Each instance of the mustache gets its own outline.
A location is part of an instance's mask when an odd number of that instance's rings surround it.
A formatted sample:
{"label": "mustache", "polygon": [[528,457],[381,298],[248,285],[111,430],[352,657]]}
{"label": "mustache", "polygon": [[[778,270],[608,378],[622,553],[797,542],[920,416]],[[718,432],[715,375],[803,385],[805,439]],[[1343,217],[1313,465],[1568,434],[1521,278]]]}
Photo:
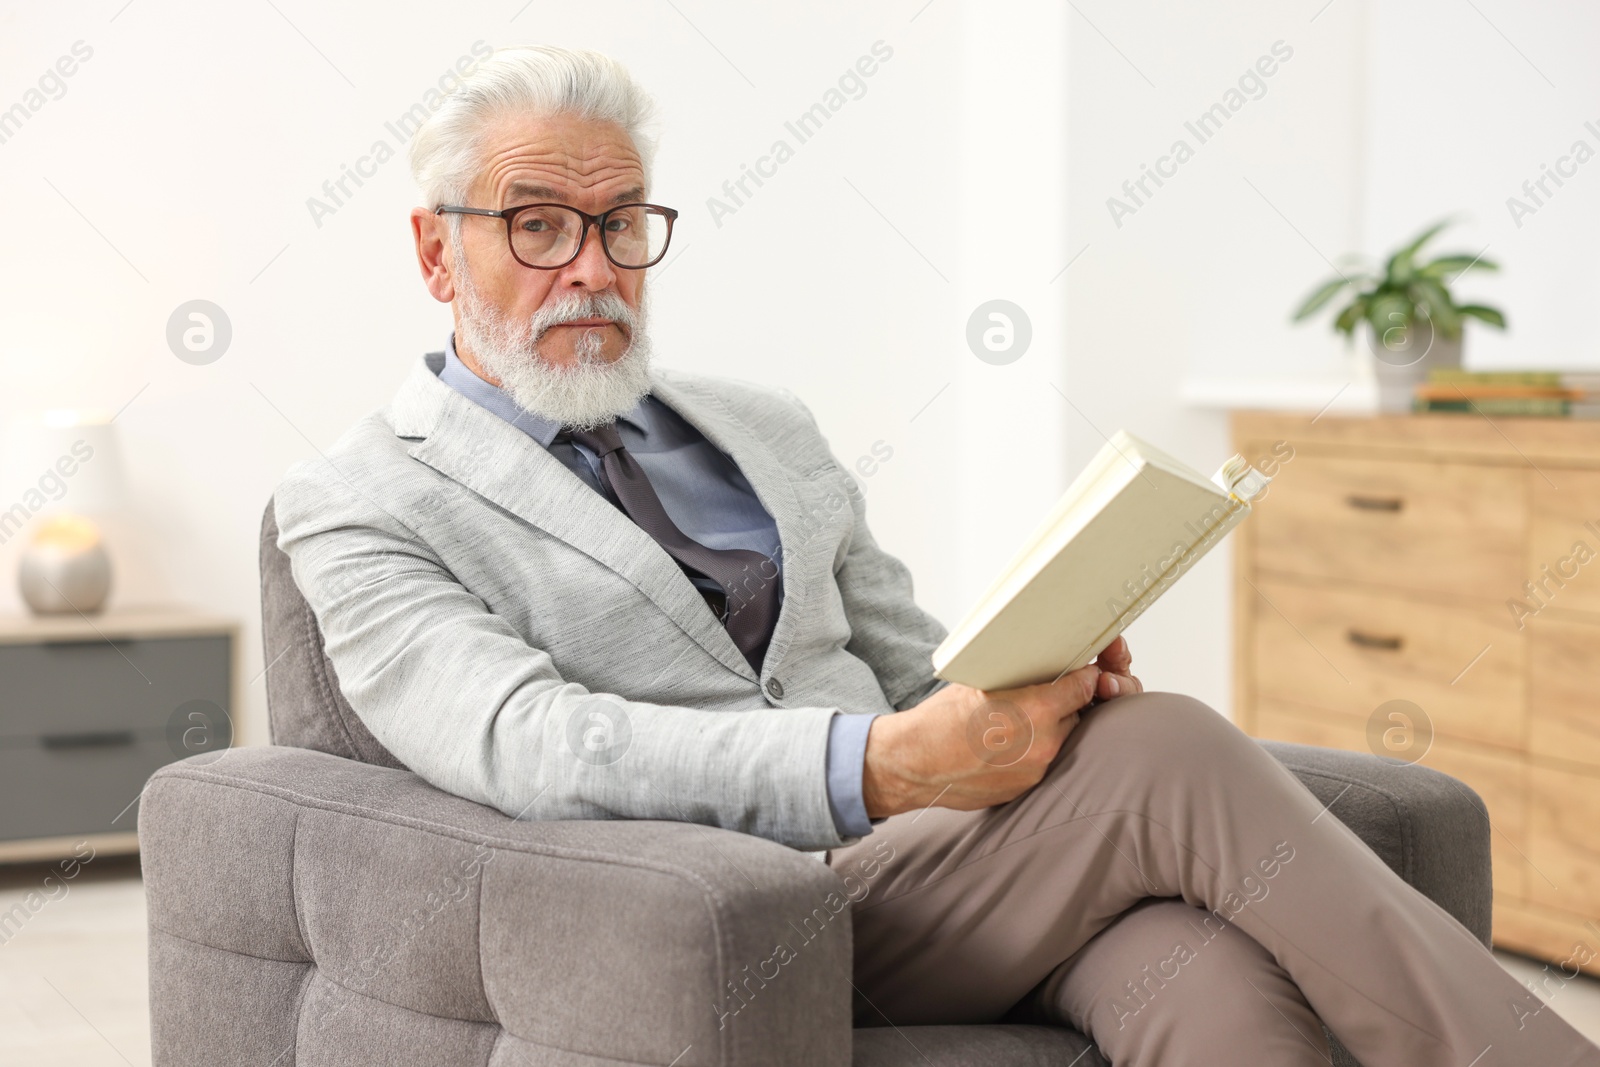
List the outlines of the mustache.
{"label": "mustache", "polygon": [[596,293],[574,293],[561,297],[553,303],[542,306],[531,315],[528,321],[532,340],[536,342],[552,327],[592,318],[606,318],[619,325],[631,336],[637,327],[640,315],[615,292],[604,291]]}

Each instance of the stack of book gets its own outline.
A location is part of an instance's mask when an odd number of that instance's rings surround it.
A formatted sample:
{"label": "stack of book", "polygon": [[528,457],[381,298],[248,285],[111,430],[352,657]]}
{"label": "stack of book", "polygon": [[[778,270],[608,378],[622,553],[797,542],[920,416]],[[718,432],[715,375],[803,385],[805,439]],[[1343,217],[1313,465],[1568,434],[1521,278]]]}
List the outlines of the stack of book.
{"label": "stack of book", "polygon": [[1600,373],[1590,372],[1534,371],[1510,372],[1475,372],[1452,368],[1438,368],[1431,371],[1428,381],[1417,386],[1413,406],[1416,412],[1474,412],[1489,416],[1600,417]]}

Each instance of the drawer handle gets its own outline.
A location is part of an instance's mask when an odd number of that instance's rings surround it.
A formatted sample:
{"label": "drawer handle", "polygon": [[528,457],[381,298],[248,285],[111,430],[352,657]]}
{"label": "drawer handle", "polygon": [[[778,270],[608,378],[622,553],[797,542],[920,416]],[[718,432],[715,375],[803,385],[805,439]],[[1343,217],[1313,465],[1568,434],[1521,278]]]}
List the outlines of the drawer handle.
{"label": "drawer handle", "polygon": [[1360,510],[1390,512],[1399,512],[1403,509],[1404,501],[1402,497],[1378,497],[1355,494],[1346,496],[1346,502],[1348,506]]}
{"label": "drawer handle", "polygon": [[36,643],[47,650],[69,650],[87,647],[95,648],[108,645],[116,649],[126,649],[135,644],[135,639],[129,638],[88,637],[83,639],[59,638],[45,639]]}
{"label": "drawer handle", "polygon": [[103,731],[71,734],[50,734],[41,736],[40,741],[44,748],[51,750],[68,750],[119,747],[129,746],[135,744],[135,734],[131,731]]}
{"label": "drawer handle", "polygon": [[1347,633],[1347,639],[1351,644],[1361,648],[1389,651],[1399,651],[1403,646],[1403,638],[1399,636],[1389,636],[1372,634],[1351,628]]}

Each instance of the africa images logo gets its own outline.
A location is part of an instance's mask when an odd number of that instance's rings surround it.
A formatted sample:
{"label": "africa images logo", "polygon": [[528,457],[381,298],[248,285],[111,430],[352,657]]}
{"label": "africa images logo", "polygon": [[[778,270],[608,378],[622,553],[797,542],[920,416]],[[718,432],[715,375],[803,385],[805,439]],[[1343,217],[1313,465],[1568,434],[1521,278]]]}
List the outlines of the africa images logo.
{"label": "africa images logo", "polygon": [[367,153],[357,157],[353,166],[341,162],[340,175],[324,182],[321,191],[323,195],[308,197],[305,203],[315,227],[321,229],[324,218],[337,213],[353,196],[352,183],[358,189],[378,174],[378,168],[390,160],[412,139],[422,126],[443,104],[446,97],[461,88],[463,78],[472,74],[479,62],[493,54],[493,49],[481,39],[471,44],[470,55],[461,55],[452,68],[447,68],[418,100],[392,120],[384,122],[384,130],[394,139],[392,144],[388,137],[380,137],[371,144]]}
{"label": "africa images logo", "polygon": [[706,205],[717,228],[722,228],[724,216],[735,214],[754,194],[751,183],[759,190],[765,180],[775,177],[780,166],[794,157],[797,147],[804,144],[817,134],[829,120],[852,100],[860,100],[868,91],[867,80],[895,55],[893,48],[880,39],[871,45],[869,54],[862,55],[838,77],[834,86],[830,86],[817,101],[791,121],[784,122],[784,129],[793,139],[793,144],[785,137],[776,138],[766,153],[756,158],[754,165],[742,164],[740,176],[723,182],[721,191],[724,198],[707,197]]}
{"label": "africa images logo", "polygon": [[1271,44],[1270,53],[1261,56],[1239,76],[1235,86],[1230,86],[1217,102],[1183,125],[1186,132],[1194,138],[1193,146],[1184,136],[1175,140],[1167,153],[1157,158],[1153,166],[1141,163],[1141,172],[1137,177],[1123,181],[1121,189],[1126,199],[1114,195],[1107,198],[1106,205],[1112,221],[1119,230],[1122,226],[1124,217],[1136,214],[1171,179],[1178,175],[1180,167],[1195,157],[1198,147],[1217,137],[1226,122],[1252,101],[1261,100],[1268,92],[1268,80],[1294,56],[1294,49],[1281,39]]}

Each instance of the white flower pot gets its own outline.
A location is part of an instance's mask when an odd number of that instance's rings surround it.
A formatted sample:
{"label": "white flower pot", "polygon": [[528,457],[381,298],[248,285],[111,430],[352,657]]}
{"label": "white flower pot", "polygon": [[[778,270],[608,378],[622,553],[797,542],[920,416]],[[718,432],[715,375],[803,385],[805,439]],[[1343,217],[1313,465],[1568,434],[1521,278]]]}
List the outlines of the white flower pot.
{"label": "white flower pot", "polygon": [[1427,380],[1433,368],[1459,368],[1462,363],[1462,334],[1453,339],[1444,337],[1426,319],[1404,327],[1387,330],[1382,337],[1372,330],[1367,331],[1366,339],[1373,356],[1378,389],[1378,409],[1385,413],[1406,413],[1412,410],[1415,386]]}

